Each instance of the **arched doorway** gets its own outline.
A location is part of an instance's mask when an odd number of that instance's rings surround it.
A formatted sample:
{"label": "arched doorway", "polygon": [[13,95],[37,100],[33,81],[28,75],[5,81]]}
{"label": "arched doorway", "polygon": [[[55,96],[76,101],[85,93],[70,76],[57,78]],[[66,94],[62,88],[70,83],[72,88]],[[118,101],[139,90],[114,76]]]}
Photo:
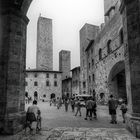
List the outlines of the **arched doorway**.
{"label": "arched doorway", "polygon": [[119,61],[121,62],[116,63],[111,70],[109,74],[108,81],[109,93],[114,95],[117,99],[120,99],[127,100],[126,86],[126,82],[125,69],[125,65],[124,61]]}
{"label": "arched doorway", "polygon": [[54,99],[56,96],[53,92],[50,96],[50,99]]}
{"label": "arched doorway", "polygon": [[25,92],[25,97],[28,97],[28,92]]}

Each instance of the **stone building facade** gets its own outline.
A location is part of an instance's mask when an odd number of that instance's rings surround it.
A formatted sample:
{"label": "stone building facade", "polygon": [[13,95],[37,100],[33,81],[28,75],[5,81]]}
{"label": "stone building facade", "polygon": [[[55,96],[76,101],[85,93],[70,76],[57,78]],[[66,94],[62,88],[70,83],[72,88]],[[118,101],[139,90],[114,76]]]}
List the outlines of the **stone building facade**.
{"label": "stone building facade", "polygon": [[37,26],[37,46],[36,63],[36,68],[39,69],[49,70],[52,71],[53,69],[53,47],[52,26],[52,19],[50,19],[43,17],[39,16]]}
{"label": "stone building facade", "polygon": [[85,72],[87,76],[87,89],[89,93],[95,91],[97,98],[100,99],[103,97],[107,100],[110,94],[113,94],[117,99],[121,98],[122,99],[127,100],[128,104],[127,123],[128,128],[135,136],[140,137],[139,120],[138,114],[140,113],[138,110],[139,106],[139,90],[138,86],[140,81],[137,77],[139,77],[139,68],[136,66],[140,65],[139,44],[140,41],[139,24],[140,26],[138,9],[140,9],[140,2],[138,5],[138,1],[134,1],[112,0],[105,0],[104,6],[105,12],[105,23],[100,29],[95,31],[96,36],[92,38],[88,44],[85,44],[86,49],[85,52],[86,58],[86,65],[87,73]]}
{"label": "stone building facade", "polygon": [[81,85],[80,76],[80,66],[78,67],[76,67],[71,70],[72,74],[72,96],[74,96],[80,94],[81,94],[80,88],[81,90],[80,85]]}
{"label": "stone building facade", "polygon": [[63,80],[62,81],[62,96],[63,100],[65,98],[71,98],[72,96],[72,79],[73,78],[69,77]]}
{"label": "stone building facade", "polygon": [[95,31],[98,31],[99,27],[97,26],[95,26],[90,24],[86,24],[81,28],[80,33],[80,59],[81,75],[81,93],[85,94],[89,94],[88,91],[88,87],[87,89],[88,84],[87,73],[87,66],[86,51],[85,53],[86,47],[87,47],[89,42],[94,38],[95,38],[97,32]]}
{"label": "stone building facade", "polygon": [[59,52],[59,71],[63,72],[62,73],[62,80],[67,79],[69,77],[70,77],[71,63],[71,52],[66,50],[63,50]]}
{"label": "stone building facade", "polygon": [[34,69],[34,70],[29,69],[31,70],[26,70],[26,85],[25,89],[26,93],[28,93],[29,96],[33,99],[37,97],[37,99],[40,99],[42,97],[46,97],[48,101],[52,96],[53,95],[54,97],[54,94],[56,98],[58,97],[62,97],[62,73],[58,71],[50,71],[42,70],[38,70]]}
{"label": "stone building facade", "polygon": [[88,45],[86,49],[85,50],[86,56],[87,70],[87,84],[88,82],[87,86],[87,90],[90,95],[93,95],[95,92],[95,85],[96,87],[95,80],[95,59],[94,50],[93,43],[94,45],[94,40],[91,40]]}
{"label": "stone building facade", "polygon": [[122,16],[120,13],[119,9],[120,5],[120,0],[108,3],[110,1],[105,1],[105,21],[104,27],[100,28],[101,29],[96,30],[94,34],[96,35],[88,44],[85,52],[86,52],[87,66],[88,92],[91,94],[94,90],[99,98],[103,96],[104,94],[107,99],[109,95],[110,94],[114,94],[114,96],[118,98],[122,98],[126,99],[126,85],[125,74],[124,53],[124,44],[123,29]]}

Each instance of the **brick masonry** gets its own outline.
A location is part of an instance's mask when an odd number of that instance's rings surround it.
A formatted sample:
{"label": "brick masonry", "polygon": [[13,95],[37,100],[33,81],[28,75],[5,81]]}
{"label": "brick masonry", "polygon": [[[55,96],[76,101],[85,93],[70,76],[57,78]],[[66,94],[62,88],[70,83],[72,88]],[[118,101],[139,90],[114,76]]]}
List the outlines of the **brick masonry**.
{"label": "brick masonry", "polygon": [[11,134],[21,130],[25,119],[24,105],[25,77],[25,69],[26,63],[25,65],[26,51],[26,28],[29,20],[26,16],[26,13],[31,2],[31,0],[13,1],[11,2],[10,0],[4,1],[0,0],[0,20],[1,18],[0,27],[1,30],[0,35],[0,58],[1,56],[0,63],[0,93],[1,91],[0,100],[0,126],[1,132]]}
{"label": "brick masonry", "polygon": [[86,93],[86,94],[88,93],[87,86],[88,79],[87,78],[87,63],[85,50],[88,45],[89,42],[94,38],[95,38],[98,32],[99,28],[100,27],[89,24],[86,23],[81,29],[80,32],[80,59],[81,75],[80,77],[81,81],[81,94]]}
{"label": "brick masonry", "polygon": [[59,52],[59,71],[63,72],[62,73],[62,80],[67,79],[69,77],[70,77],[71,63],[71,52],[66,50],[63,50]]}
{"label": "brick masonry", "polygon": [[53,70],[53,49],[52,32],[52,19],[45,18],[40,16],[38,19],[37,28],[37,47],[36,64],[36,68],[39,69],[49,70]]}
{"label": "brick masonry", "polygon": [[70,78],[67,78],[63,80],[62,81],[62,98],[64,98],[67,97],[65,98],[70,97],[71,99],[72,93],[72,78],[68,77]]}
{"label": "brick masonry", "polygon": [[127,0],[121,0],[122,4],[120,8],[120,11],[123,17],[124,34],[125,44],[124,48],[125,52],[125,59],[126,79],[126,85],[127,89],[128,99],[129,105],[128,103],[129,111],[127,117],[127,128],[136,136],[140,138],[140,96],[139,91],[140,93],[140,86],[139,88],[140,82],[140,74],[139,76],[140,70],[140,54],[139,56],[140,48],[139,50],[140,44],[140,17],[139,13],[140,7],[140,2],[139,0],[135,0],[131,1],[130,0],[126,1]]}
{"label": "brick masonry", "polygon": [[80,94],[81,93],[80,88],[81,83],[80,80],[80,67],[76,67],[71,70],[72,72],[72,96],[77,95],[75,94]]}
{"label": "brick masonry", "polygon": [[[139,77],[139,69],[140,71],[139,64],[140,60],[139,51],[140,38],[139,27],[140,22],[139,21],[139,14],[140,4],[138,0],[133,1],[119,1],[121,0],[107,1],[105,0],[105,18],[107,17],[108,19],[105,24],[100,30],[97,34],[92,43],[84,44],[87,47],[85,53],[87,61],[86,67],[87,73],[87,79],[88,83],[87,87],[88,93],[92,92],[94,88],[98,98],[100,98],[100,93],[104,93],[106,101],[111,93],[117,98],[121,98],[126,99],[127,97],[128,104],[127,127],[135,136],[140,137],[139,131],[140,113],[139,106],[140,108],[140,98],[139,94],[140,90],[139,86],[140,82]],[[91,77],[95,74],[95,79],[91,81]],[[92,60],[94,60],[94,66],[91,68]]]}

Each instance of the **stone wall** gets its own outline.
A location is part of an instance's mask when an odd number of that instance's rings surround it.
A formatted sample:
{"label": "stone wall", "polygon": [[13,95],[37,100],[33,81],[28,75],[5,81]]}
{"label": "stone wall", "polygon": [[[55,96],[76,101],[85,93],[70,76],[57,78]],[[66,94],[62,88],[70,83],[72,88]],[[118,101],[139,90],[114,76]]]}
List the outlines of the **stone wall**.
{"label": "stone wall", "polygon": [[[87,64],[86,53],[85,51],[90,41],[94,39],[95,37],[96,39],[96,36],[99,30],[99,27],[94,25],[88,24],[86,24],[81,28],[80,33],[80,60],[81,74],[80,79],[81,77],[81,95],[82,93],[86,94],[84,93],[88,94],[88,90],[87,86],[88,88],[87,69]],[[84,85],[85,82],[85,87]]]}
{"label": "stone wall", "polygon": [[40,17],[38,18],[37,29],[37,46],[36,67],[37,69],[52,70],[53,70],[53,49],[52,32],[52,19],[44,18],[45,17]]}
{"label": "stone wall", "polygon": [[72,78],[68,78],[63,80],[62,81],[62,94],[63,98],[68,98],[72,96]]}
{"label": "stone wall", "polygon": [[80,82],[81,84],[80,79],[80,67],[77,67],[71,70],[72,72],[72,94],[73,96],[77,94],[80,94]]}
{"label": "stone wall", "polygon": [[117,5],[115,4],[120,2],[120,0],[119,0],[104,0],[104,13],[106,13],[111,7]]}
{"label": "stone wall", "polygon": [[70,77],[71,63],[71,52],[66,50],[62,50],[61,52],[60,50],[59,57],[59,71],[63,72],[62,73],[62,80],[67,78]]}
{"label": "stone wall", "polygon": [[[115,65],[116,64],[121,61],[124,61],[124,48],[120,41],[120,32],[122,28],[122,18],[118,11],[113,17],[105,26],[101,32],[100,32],[95,41],[94,48],[95,58],[95,83],[96,81],[95,89],[97,94],[103,93],[107,96],[112,93],[115,94],[114,92],[115,92],[114,90],[110,90],[109,85],[109,76],[112,69]],[[107,44],[110,39],[111,41],[110,47],[110,51],[108,54],[108,49]],[[99,49],[102,49],[102,56],[101,60],[99,60]]]}
{"label": "stone wall", "polygon": [[0,37],[0,90],[0,127],[1,133],[5,133],[12,134],[22,130],[23,126],[25,122],[24,99],[25,85],[25,72],[26,60],[25,62],[26,54],[26,33],[27,25],[29,20],[26,16],[27,11],[31,2],[31,0],[12,1],[8,0],[2,1],[4,0],[0,0],[0,30],[1,28]]}

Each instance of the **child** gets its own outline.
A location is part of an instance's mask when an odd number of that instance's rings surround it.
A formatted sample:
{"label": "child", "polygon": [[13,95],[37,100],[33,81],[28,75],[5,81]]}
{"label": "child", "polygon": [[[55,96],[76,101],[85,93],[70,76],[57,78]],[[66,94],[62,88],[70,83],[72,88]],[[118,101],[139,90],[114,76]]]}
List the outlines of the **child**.
{"label": "child", "polygon": [[123,123],[125,123],[125,115],[127,111],[127,109],[125,101],[123,101],[121,105],[120,110],[122,111]]}
{"label": "child", "polygon": [[37,122],[36,129],[37,131],[41,129],[41,111],[39,109],[37,112]]}

